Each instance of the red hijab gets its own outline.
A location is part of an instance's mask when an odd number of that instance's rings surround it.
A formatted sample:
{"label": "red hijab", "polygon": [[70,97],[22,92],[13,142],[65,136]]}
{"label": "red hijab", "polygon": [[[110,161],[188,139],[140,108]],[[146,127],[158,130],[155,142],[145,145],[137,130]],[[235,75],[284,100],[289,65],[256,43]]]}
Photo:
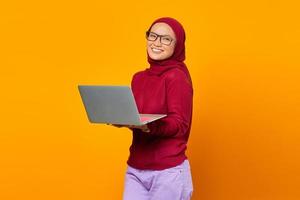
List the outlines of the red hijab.
{"label": "red hijab", "polygon": [[168,70],[173,68],[177,68],[185,72],[185,73],[190,81],[191,81],[190,75],[188,70],[184,62],[185,58],[185,32],[183,27],[178,21],[173,18],[167,17],[161,17],[163,18],[156,19],[151,25],[148,30],[149,31],[150,31],[153,25],[160,22],[161,23],[165,23],[169,25],[171,27],[175,34],[176,38],[176,44],[173,55],[172,56],[164,60],[153,60],[149,55],[147,51],[147,57],[149,65],[150,63],[150,67],[145,70],[150,74],[159,75]]}

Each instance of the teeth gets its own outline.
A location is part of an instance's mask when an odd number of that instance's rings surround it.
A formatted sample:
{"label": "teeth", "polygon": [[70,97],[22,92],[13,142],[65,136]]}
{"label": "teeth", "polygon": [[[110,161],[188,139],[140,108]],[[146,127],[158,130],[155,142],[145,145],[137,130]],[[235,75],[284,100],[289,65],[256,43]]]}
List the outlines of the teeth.
{"label": "teeth", "polygon": [[152,51],[157,52],[162,52],[162,50],[154,48],[152,48]]}

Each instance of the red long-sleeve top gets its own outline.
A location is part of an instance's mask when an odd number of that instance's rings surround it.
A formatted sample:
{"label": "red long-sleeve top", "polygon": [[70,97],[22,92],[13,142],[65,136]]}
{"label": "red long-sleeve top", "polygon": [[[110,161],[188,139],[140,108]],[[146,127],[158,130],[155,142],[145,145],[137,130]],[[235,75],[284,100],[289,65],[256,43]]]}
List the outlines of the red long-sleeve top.
{"label": "red long-sleeve top", "polygon": [[172,68],[160,74],[155,75],[147,73],[147,70],[141,71],[134,74],[131,84],[132,90],[140,113],[149,114],[167,114],[167,116],[163,118],[148,124],[150,132],[144,132],[139,129],[132,129],[133,135],[132,145],[130,147],[130,155],[127,164],[135,168],[140,169],[160,170],[176,166],[185,160],[187,157],[185,153],[190,132],[192,117],[193,95],[193,87],[186,74],[181,70],[177,68]]}

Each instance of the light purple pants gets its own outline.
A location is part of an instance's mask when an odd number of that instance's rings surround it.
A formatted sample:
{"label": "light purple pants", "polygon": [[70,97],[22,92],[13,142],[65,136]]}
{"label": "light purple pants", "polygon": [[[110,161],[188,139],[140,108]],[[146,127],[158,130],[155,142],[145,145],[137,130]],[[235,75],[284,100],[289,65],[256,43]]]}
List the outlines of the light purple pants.
{"label": "light purple pants", "polygon": [[127,169],[125,177],[125,184],[123,196],[123,200],[190,200],[193,191],[193,187],[190,167],[188,159],[182,163],[174,167],[162,170],[140,170],[127,166]]}

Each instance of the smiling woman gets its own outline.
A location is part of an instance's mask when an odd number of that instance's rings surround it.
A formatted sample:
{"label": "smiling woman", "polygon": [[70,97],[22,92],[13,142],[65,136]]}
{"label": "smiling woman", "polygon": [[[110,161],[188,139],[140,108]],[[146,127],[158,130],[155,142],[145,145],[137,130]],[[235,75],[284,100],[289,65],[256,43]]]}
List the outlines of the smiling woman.
{"label": "smiling woman", "polygon": [[135,73],[132,79],[132,90],[140,113],[158,114],[163,113],[167,113],[166,117],[142,126],[124,126],[131,129],[133,133],[133,138],[128,161],[128,165],[125,177],[125,184],[123,200],[190,200],[193,191],[193,187],[190,167],[189,162],[185,153],[189,136],[192,118],[193,87],[189,72],[183,61],[185,60],[185,33],[181,24],[173,18],[166,17],[155,20],[146,33],[148,60],[150,67],[145,70]]}

